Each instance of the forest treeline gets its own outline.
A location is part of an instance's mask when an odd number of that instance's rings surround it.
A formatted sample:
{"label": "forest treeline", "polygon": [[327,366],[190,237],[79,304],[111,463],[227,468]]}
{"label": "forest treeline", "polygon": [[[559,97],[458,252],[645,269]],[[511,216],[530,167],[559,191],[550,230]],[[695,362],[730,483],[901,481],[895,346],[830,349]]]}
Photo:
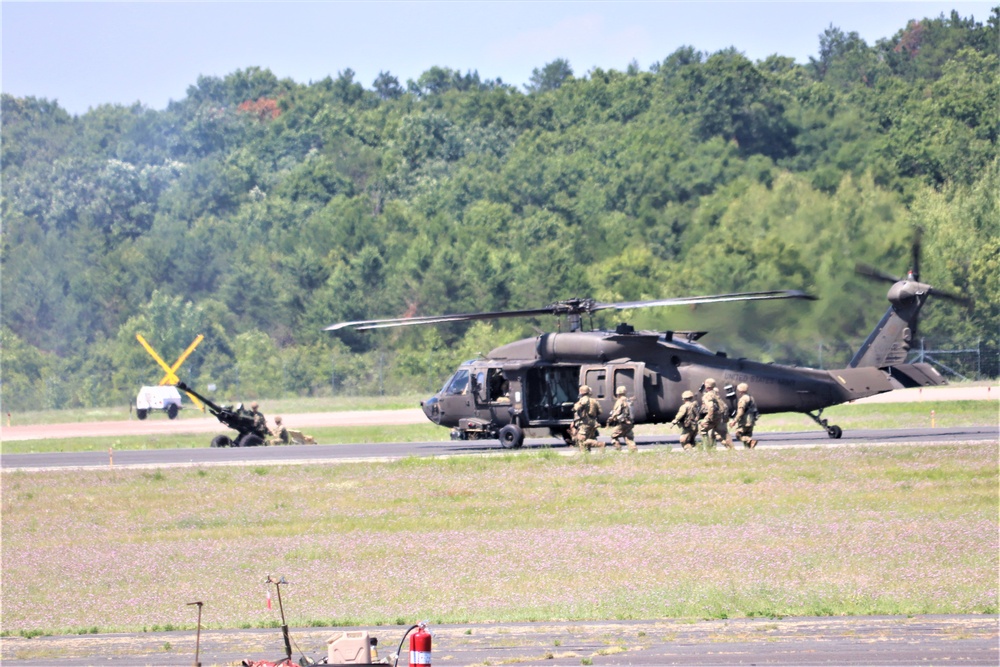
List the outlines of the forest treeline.
{"label": "forest treeline", "polygon": [[440,66],[404,83],[385,71],[367,88],[350,69],[304,85],[252,66],[221,78],[204,76],[164,110],[107,104],[73,117],[52,100],[2,96],[2,397],[4,410],[125,403],[163,375],[134,338],[140,332],[169,363],[200,333],[207,338],[181,369],[184,380],[223,399],[434,390],[458,362],[557,322],[508,320],[368,333],[329,333],[323,327],[342,320],[539,307],[572,296],[612,301],[785,288],[808,290],[819,301],[630,311],[593,322],[607,327],[619,318],[646,329],[711,329],[702,342],[732,355],[824,367],[843,365],[886,308],[885,286],[862,281],[852,270],[859,260],[899,276],[907,272],[914,229],[922,228],[922,280],[976,300],[973,309],[932,298],[918,334],[932,345],[979,346],[995,371],[1000,321],[1000,215],[998,211],[998,7],[983,21],[955,14],[913,21],[876,45],[833,26],[819,36],[818,56],[803,64],[778,54],[754,63],[734,48],[710,54],[682,47],[647,69],[576,71],[563,59],[539,66],[523,88]]}

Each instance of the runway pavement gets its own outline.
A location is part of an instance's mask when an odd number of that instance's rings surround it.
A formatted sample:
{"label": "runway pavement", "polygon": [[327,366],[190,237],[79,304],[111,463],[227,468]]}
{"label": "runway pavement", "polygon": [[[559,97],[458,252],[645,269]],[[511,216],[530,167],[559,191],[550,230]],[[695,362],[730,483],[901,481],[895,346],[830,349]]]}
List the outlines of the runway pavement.
{"label": "runway pavement", "polygon": [[[994,666],[1000,663],[997,615],[967,616],[768,618],[681,621],[677,620],[511,623],[429,626],[433,636],[433,665],[472,666],[512,664],[556,666],[603,665],[775,665],[788,666],[835,665],[850,666],[940,664]],[[0,661],[17,667],[117,665],[179,666],[195,664],[196,632],[190,631],[0,639]],[[242,664],[243,660],[274,660],[285,657],[281,629],[257,630],[203,631],[200,638],[199,663],[204,667]],[[385,626],[368,628],[290,628],[295,663],[304,656],[319,661],[327,656],[326,640],[335,630],[367,630],[379,640],[378,649],[380,659],[396,651],[408,626]],[[408,665],[407,645],[405,641],[398,665]]]}

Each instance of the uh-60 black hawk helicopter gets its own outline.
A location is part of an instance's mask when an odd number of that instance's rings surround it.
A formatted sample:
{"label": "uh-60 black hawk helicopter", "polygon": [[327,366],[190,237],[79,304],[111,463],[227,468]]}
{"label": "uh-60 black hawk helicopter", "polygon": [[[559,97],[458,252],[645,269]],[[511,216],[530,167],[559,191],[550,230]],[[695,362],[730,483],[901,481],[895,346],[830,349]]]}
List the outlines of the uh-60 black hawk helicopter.
{"label": "uh-60 black hawk helicopter", "polygon": [[611,303],[600,303],[590,299],[571,299],[535,309],[357,321],[334,324],[326,330],[353,328],[358,330],[551,314],[568,318],[569,332],[546,333],[500,346],[482,358],[463,362],[438,393],[420,404],[430,421],[452,429],[452,439],[498,439],[504,447],[520,448],[525,436],[551,435],[568,441],[579,385],[588,385],[601,405],[601,415],[611,414],[616,387],[625,386],[636,424],[671,422],[680,407],[684,390],[699,393],[706,378],[716,378],[733,410],[736,384],[748,382],[760,413],[800,412],[808,415],[825,429],[831,438],[841,438],[842,429],[821,417],[826,407],[901,388],[946,384],[944,378],[928,363],[905,363],[909,344],[915,334],[919,312],[930,293],[965,302],[962,298],[935,289],[917,279],[918,250],[914,251],[914,268],[901,280],[859,263],[857,272],[894,283],[888,293],[889,309],[845,369],[825,370],[735,359],[711,351],[697,342],[706,331],[636,331],[625,323],[610,331],[582,331],[582,316],[606,310],[773,299],[814,299],[801,291],[772,291]]}

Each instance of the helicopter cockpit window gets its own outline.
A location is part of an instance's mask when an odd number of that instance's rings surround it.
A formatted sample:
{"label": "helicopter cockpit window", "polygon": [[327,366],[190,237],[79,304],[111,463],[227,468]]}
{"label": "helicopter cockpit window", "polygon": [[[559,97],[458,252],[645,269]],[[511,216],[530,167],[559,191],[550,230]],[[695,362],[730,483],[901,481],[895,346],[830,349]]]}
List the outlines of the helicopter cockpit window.
{"label": "helicopter cockpit window", "polygon": [[445,387],[444,393],[456,395],[464,394],[467,390],[469,382],[469,371],[464,369],[456,372],[448,382]]}

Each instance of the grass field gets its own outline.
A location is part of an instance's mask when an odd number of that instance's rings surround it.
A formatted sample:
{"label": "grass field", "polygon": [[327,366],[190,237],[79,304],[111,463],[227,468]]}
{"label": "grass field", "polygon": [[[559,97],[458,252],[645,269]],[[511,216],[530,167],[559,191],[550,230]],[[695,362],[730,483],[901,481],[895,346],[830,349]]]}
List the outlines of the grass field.
{"label": "grass field", "polygon": [[925,446],[829,448],[693,453],[652,450],[633,455],[612,453],[565,457],[546,450],[505,455],[305,467],[280,465],[2,474],[2,631],[9,635],[193,628],[192,600],[205,601],[204,624],[216,628],[266,627],[278,624],[278,609],[266,610],[264,577],[279,573],[291,582],[282,592],[290,626],[362,625],[555,619],[728,618],[745,616],[998,613],[998,452],[996,443]]}
{"label": "grass field", "polygon": [[[824,416],[844,429],[929,427],[933,424],[942,427],[977,425],[996,425],[998,421],[998,405],[996,401],[931,401],[916,403],[857,404],[836,406],[824,412]],[[207,446],[211,439],[210,433],[137,436],[31,440],[0,443],[0,450],[5,454],[82,451],[106,451],[110,446],[116,450],[198,448]],[[449,438],[449,429],[427,423],[407,425],[310,428],[307,432],[323,444],[398,442],[425,442],[444,441]],[[804,414],[783,413],[763,416],[757,431],[800,431],[819,430],[818,426]],[[638,425],[635,432],[639,435],[663,435],[674,438],[679,432],[667,424]],[[69,413],[62,416],[67,423],[77,414]]]}

